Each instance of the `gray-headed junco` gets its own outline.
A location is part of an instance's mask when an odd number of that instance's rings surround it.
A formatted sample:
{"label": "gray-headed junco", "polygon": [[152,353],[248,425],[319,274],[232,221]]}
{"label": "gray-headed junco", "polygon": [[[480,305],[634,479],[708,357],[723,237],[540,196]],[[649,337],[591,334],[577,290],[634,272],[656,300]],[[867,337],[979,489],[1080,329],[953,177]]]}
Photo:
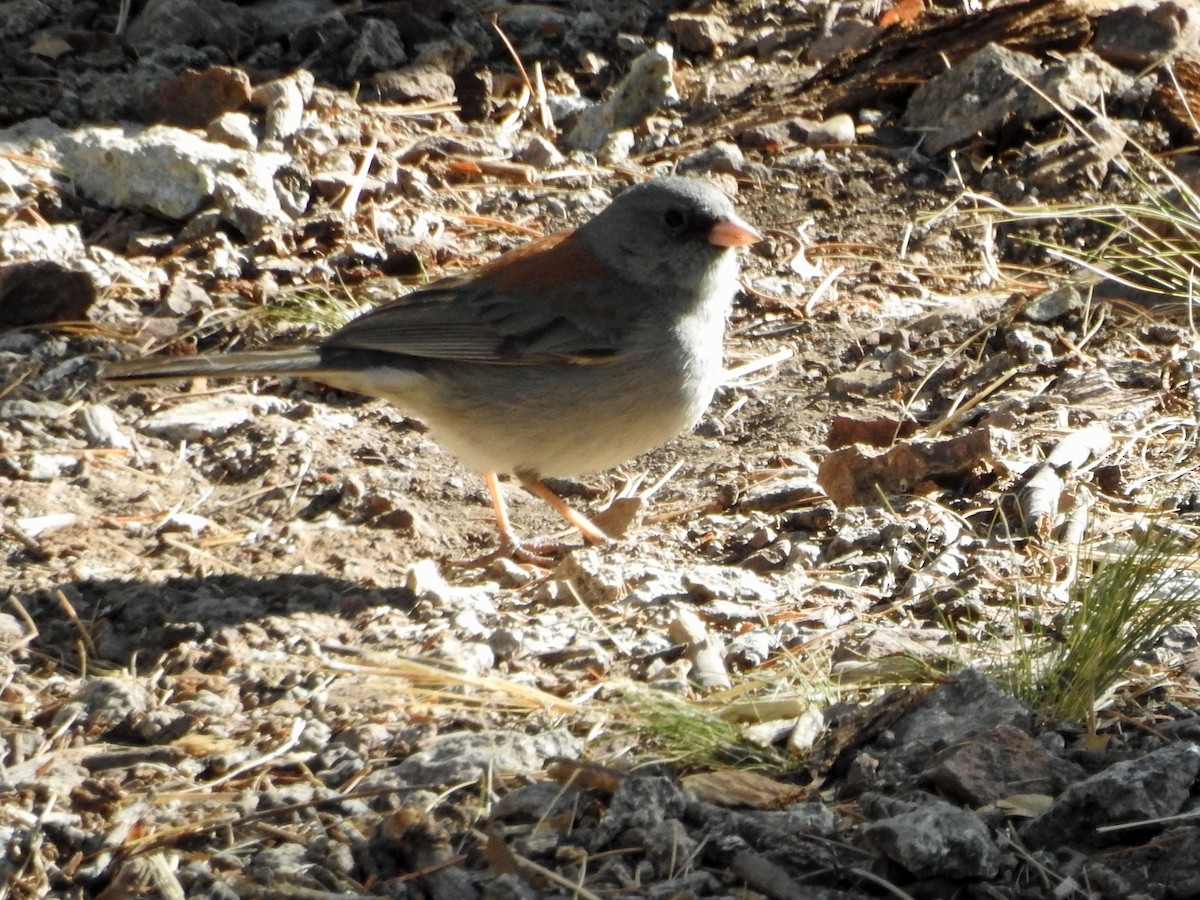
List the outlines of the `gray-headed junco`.
{"label": "gray-headed junco", "polygon": [[708,405],[720,378],[725,318],[738,284],[737,247],[756,243],[762,236],[736,213],[728,197],[707,182],[695,178],[663,177],[631,187],[579,229],[538,239],[466,274],[446,278],[366,313],[312,347],[127,361],[108,365],[101,374],[107,380],[131,382],[189,376],[299,375],[339,388],[389,400],[424,421],[440,444],[485,475],[500,534],[502,553],[531,557],[513,535],[495,473],[511,472],[594,543],[607,539],[600,529],[570,507],[541,481],[543,477],[580,475],[612,467],[660,445],[694,424]]}

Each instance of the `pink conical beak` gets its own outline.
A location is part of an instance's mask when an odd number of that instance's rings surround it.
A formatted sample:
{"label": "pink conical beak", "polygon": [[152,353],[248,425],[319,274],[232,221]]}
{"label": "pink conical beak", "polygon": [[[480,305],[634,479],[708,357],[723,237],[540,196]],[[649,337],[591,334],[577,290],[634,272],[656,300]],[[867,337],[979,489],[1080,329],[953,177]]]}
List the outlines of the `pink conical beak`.
{"label": "pink conical beak", "polygon": [[756,229],[738,216],[734,215],[717,223],[713,226],[708,234],[708,241],[712,244],[720,247],[729,248],[755,244],[763,239],[763,235]]}

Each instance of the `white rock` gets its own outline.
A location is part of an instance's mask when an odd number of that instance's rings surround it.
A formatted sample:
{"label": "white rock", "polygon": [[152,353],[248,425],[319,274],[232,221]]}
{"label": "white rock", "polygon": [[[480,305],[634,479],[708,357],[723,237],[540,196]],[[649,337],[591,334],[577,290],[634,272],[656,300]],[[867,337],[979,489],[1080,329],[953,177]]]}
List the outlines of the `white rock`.
{"label": "white rock", "polygon": [[72,525],[79,521],[79,515],[72,513],[57,513],[40,516],[19,518],[16,523],[21,532],[30,537],[37,537],[48,532]]}
{"label": "white rock", "polygon": [[[0,130],[0,205],[16,205],[31,190],[36,188],[38,182],[44,182],[50,170],[57,162],[57,151],[54,142],[64,131],[45,118],[22,122],[10,128]],[[22,160],[45,160],[45,165]]]}
{"label": "white rock", "polygon": [[222,436],[233,429],[269,412],[281,412],[289,406],[281,399],[251,395],[225,394],[184,402],[148,416],[137,423],[140,432],[177,441],[198,441]]}
{"label": "white rock", "polygon": [[255,150],[258,145],[258,139],[250,118],[246,114],[237,112],[226,112],[209,123],[206,132],[210,140],[238,149],[247,150]]}
{"label": "white rock", "polygon": [[72,474],[79,468],[80,460],[77,456],[65,454],[35,454],[29,458],[24,474],[26,478],[32,481],[49,481]]}
{"label": "white rock", "polygon": [[80,412],[80,421],[88,440],[90,447],[115,448],[133,450],[133,443],[130,437],[124,433],[113,411],[107,405],[95,404],[83,408]]}
{"label": "white rock", "polygon": [[614,130],[629,128],[639,123],[658,110],[679,100],[679,95],[673,80],[673,50],[670,45],[659,43],[635,60],[628,75],[621,81],[609,99],[582,111],[568,137],[568,147],[594,152],[603,146],[607,138]]}
{"label": "white rock", "polygon": [[[255,153],[208,141],[191,132],[169,126],[126,125],[121,127],[86,127],[63,135],[58,142],[63,167],[78,191],[101,205],[114,208],[147,209],[172,219],[184,219],[206,206],[217,187],[219,175],[243,183],[248,190],[274,198],[273,175],[291,162],[283,153]],[[279,214],[278,199],[267,212]]]}
{"label": "white rock", "polygon": [[[0,230],[0,261],[18,261],[32,259],[56,261],[66,263],[72,262],[87,254],[78,226],[61,224],[40,226],[9,225]],[[0,183],[5,175],[0,171]]]}
{"label": "white rock", "polygon": [[195,514],[183,512],[177,512],[170,515],[161,526],[161,531],[185,532],[192,536],[197,536],[212,527],[212,522],[205,517]]}

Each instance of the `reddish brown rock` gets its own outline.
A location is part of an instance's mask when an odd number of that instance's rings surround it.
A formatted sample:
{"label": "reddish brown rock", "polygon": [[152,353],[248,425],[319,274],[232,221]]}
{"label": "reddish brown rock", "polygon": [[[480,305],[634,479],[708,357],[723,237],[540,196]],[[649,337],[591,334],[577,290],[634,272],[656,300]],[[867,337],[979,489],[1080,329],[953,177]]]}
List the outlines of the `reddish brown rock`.
{"label": "reddish brown rock", "polygon": [[1082,777],[1082,773],[1069,763],[1054,756],[1040,743],[1018,728],[1003,724],[989,732],[978,735],[950,747],[938,755],[922,776],[947,796],[976,807],[1016,794],[1058,794],[1071,782]]}
{"label": "reddish brown rock", "polygon": [[820,464],[817,481],[831,499],[840,506],[867,505],[878,502],[881,496],[908,494],[926,495],[937,490],[939,483],[952,482],[960,486],[975,484],[1000,467],[1001,437],[989,429],[977,429],[948,439],[935,441],[907,441],[877,455],[870,455],[860,444],[832,451]]}
{"label": "reddish brown rock", "polygon": [[185,128],[203,128],[219,116],[227,112],[240,110],[249,104],[251,96],[250,80],[246,73],[236,68],[216,66],[203,71],[189,69],[178,76],[161,84],[149,98],[145,112],[146,121],[150,123],[163,123]]}
{"label": "reddish brown rock", "polygon": [[735,43],[738,37],[738,32],[720,16],[685,12],[679,12],[668,15],[668,30],[683,51],[712,56],[719,56],[724,49]]}
{"label": "reddish brown rock", "polygon": [[834,450],[858,444],[874,447],[889,447],[899,439],[908,438],[916,432],[918,423],[910,417],[888,411],[867,409],[846,412],[833,417],[826,440],[827,447]]}

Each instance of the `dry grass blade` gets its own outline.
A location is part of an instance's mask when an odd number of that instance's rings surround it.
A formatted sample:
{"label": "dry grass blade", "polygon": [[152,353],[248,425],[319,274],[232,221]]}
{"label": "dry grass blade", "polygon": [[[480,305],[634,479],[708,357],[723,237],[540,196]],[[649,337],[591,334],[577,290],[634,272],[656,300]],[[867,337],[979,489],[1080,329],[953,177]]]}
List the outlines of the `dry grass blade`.
{"label": "dry grass blade", "polygon": [[[1107,235],[1095,248],[1083,251],[1050,241],[1027,236],[1026,241],[1044,248],[1050,256],[1071,264],[1102,279],[1134,291],[1190,302],[1195,298],[1200,269],[1200,200],[1190,183],[1129,136],[1122,135],[1133,151],[1120,153],[1115,161],[1131,180],[1137,199],[1126,203],[1039,205],[1011,208],[988,196],[965,191],[963,198],[996,210],[1013,221],[1076,220],[1093,223],[1107,230]],[[1095,144],[1097,139],[1071,116],[1059,109],[1080,134]],[[1098,114],[1108,130],[1119,132],[1117,126]]]}
{"label": "dry grass blade", "polygon": [[[417,685],[433,685],[445,689],[438,693],[439,698],[448,702],[469,703],[469,699],[458,693],[450,693],[451,689],[465,687],[474,688],[506,697],[518,708],[544,710],[565,714],[578,712],[579,707],[571,702],[529,686],[497,677],[471,675],[412,660],[399,659],[383,663],[354,663],[333,659],[322,664],[331,671],[376,677],[399,678]],[[470,705],[478,706],[477,702]]]}

